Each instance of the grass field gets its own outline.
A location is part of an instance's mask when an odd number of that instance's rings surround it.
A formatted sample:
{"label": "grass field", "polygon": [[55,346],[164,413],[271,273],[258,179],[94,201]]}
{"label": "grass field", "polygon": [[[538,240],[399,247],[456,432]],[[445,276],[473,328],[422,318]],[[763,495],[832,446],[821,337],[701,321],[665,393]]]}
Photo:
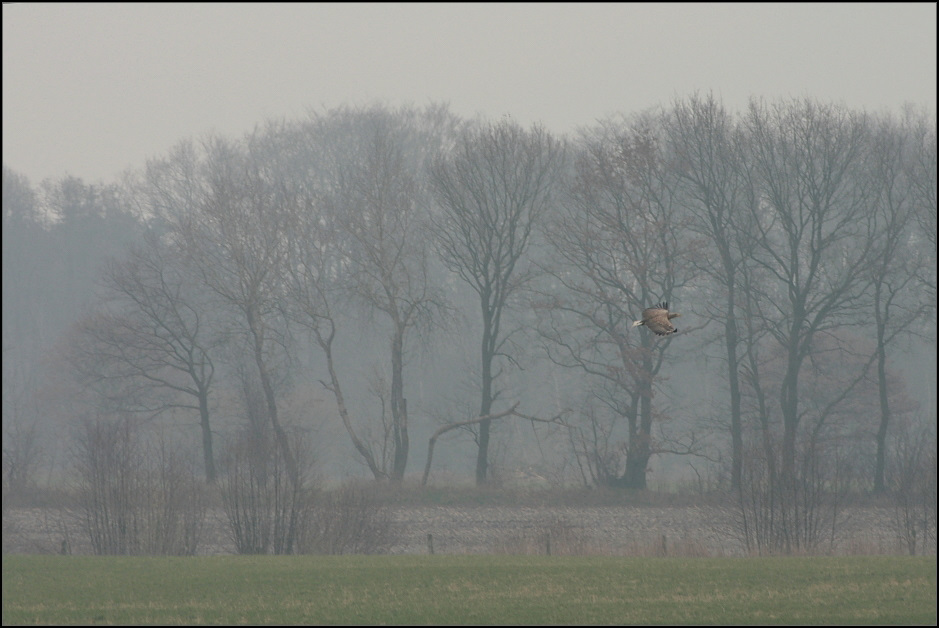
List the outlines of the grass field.
{"label": "grass field", "polygon": [[664,624],[937,624],[937,559],[906,557],[650,558],[514,556],[318,556],[119,557],[5,555],[2,560],[2,625],[43,624]]}

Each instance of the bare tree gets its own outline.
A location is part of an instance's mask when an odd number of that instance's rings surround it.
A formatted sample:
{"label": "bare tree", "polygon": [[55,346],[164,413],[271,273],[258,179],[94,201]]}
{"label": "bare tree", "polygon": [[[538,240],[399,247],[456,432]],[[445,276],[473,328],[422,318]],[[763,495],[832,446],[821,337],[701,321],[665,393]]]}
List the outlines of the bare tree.
{"label": "bare tree", "polygon": [[444,295],[431,276],[430,247],[427,229],[427,205],[423,183],[424,168],[435,153],[416,146],[439,144],[453,116],[432,108],[425,112],[408,109],[392,111],[377,107],[364,110],[339,110],[312,121],[310,132],[313,147],[330,155],[318,176],[324,179],[316,191],[316,205],[330,216],[328,222],[338,230],[344,244],[343,261],[344,284],[352,300],[364,304],[369,313],[377,313],[390,324],[390,436],[391,468],[383,471],[391,479],[398,482],[404,477],[410,447],[408,414],[405,393],[405,367],[408,342],[412,330],[428,329],[447,310]]}
{"label": "bare tree", "polygon": [[915,213],[925,245],[924,249],[933,253],[931,263],[923,266],[920,280],[933,304],[933,313],[935,315],[936,289],[937,211],[937,140],[935,123],[930,124],[925,116],[914,116],[910,131],[912,135],[913,147],[910,164],[910,181],[912,185]]}
{"label": "bare tree", "polygon": [[889,116],[872,121],[873,128],[870,162],[870,177],[875,187],[873,262],[870,269],[871,301],[876,339],[875,361],[878,384],[880,417],[875,437],[877,448],[873,482],[876,493],[885,491],[885,473],[889,430],[892,420],[887,374],[888,366],[887,349],[898,337],[919,331],[913,327],[928,316],[929,308],[934,306],[918,281],[929,262],[930,252],[922,241],[922,233],[916,230],[916,183],[910,179],[918,173],[912,162],[919,148],[913,125],[899,125]]}
{"label": "bare tree", "polygon": [[750,184],[755,191],[751,222],[753,254],[750,261],[766,274],[767,281],[747,287],[759,295],[757,315],[774,341],[785,350],[786,369],[777,389],[783,428],[781,464],[782,479],[794,482],[798,429],[806,411],[801,407],[800,378],[803,363],[812,355],[815,337],[837,326],[856,322],[864,293],[872,246],[872,221],[870,187],[864,175],[868,125],[864,116],[833,105],[824,105],[810,100],[779,102],[770,106],[754,99],[743,124],[748,136],[746,159]]}
{"label": "bare tree", "polygon": [[737,123],[712,94],[705,97],[693,96],[683,101],[677,101],[664,117],[664,129],[675,155],[672,165],[681,187],[678,200],[691,217],[687,227],[706,238],[714,255],[701,255],[694,259],[721,290],[715,299],[709,300],[704,313],[722,325],[730,411],[730,436],[732,448],[731,481],[733,489],[739,486],[743,461],[743,422],[741,412],[740,378],[744,359],[741,344],[746,337],[746,330],[739,330],[737,320],[745,297],[740,295],[748,257],[746,231],[748,198],[737,146]]}
{"label": "bare tree", "polygon": [[312,200],[308,200],[306,209],[295,214],[291,231],[292,235],[287,241],[289,249],[287,272],[291,318],[310,331],[316,344],[323,353],[330,380],[320,382],[335,398],[339,415],[356,451],[376,480],[387,477],[386,470],[367,443],[358,433],[348,406],[336,365],[335,344],[339,317],[335,310],[342,308],[344,303],[342,281],[345,276],[345,260],[342,235],[327,213],[319,212]]}
{"label": "bare tree", "polygon": [[[246,348],[257,370],[272,427],[290,478],[295,482],[300,478],[287,435],[279,417],[273,370],[276,364],[285,360],[287,345],[284,326],[284,286],[282,281],[286,251],[285,243],[290,216],[296,199],[295,190],[285,183],[284,178],[266,158],[265,134],[258,131],[241,142],[210,137],[204,144],[204,159],[194,177],[183,185],[181,195],[170,184],[162,187],[169,190],[160,198],[169,198],[171,231],[186,263],[197,273],[202,283],[232,315],[230,321],[242,334]],[[158,188],[166,180],[156,180]],[[179,199],[188,204],[178,206]],[[184,167],[182,171],[188,173],[192,170]]]}
{"label": "bare tree", "polygon": [[652,118],[641,117],[624,126],[610,120],[584,141],[568,203],[549,229],[548,236],[557,264],[545,267],[552,282],[536,303],[542,314],[540,330],[549,359],[560,366],[579,370],[587,376],[593,398],[617,420],[626,422],[625,469],[611,458],[607,441],[617,429],[597,423],[601,418],[594,408],[588,409],[589,431],[594,437],[579,442],[594,442],[592,451],[580,452],[590,458],[600,481],[632,488],[645,488],[648,462],[653,453],[691,453],[694,442],[653,443],[653,399],[656,382],[674,335],[664,340],[631,325],[643,308],[668,300],[696,277],[695,266],[688,261],[695,251],[676,206],[673,186]]}
{"label": "bare tree", "polygon": [[215,371],[212,353],[220,342],[218,335],[210,330],[205,301],[200,302],[193,289],[193,283],[173,259],[173,252],[166,247],[154,231],[146,233],[144,245],[133,248],[123,259],[112,259],[106,266],[102,283],[105,288],[103,310],[79,322],[69,352],[69,359],[80,382],[94,389],[111,410],[137,412],[153,416],[178,408],[195,411],[199,414],[205,475],[213,483],[216,475],[210,419],[210,397]]}
{"label": "bare tree", "polygon": [[[500,393],[497,381],[502,372],[500,358],[511,359],[505,347],[509,335],[502,326],[512,298],[531,277],[530,269],[524,266],[524,257],[530,245],[533,230],[554,202],[553,191],[563,172],[565,153],[564,145],[539,126],[526,130],[510,120],[502,120],[465,133],[452,154],[437,162],[431,170],[431,184],[441,212],[434,222],[437,250],[446,267],[472,288],[478,297],[482,327],[480,346],[480,418],[490,415]],[[487,482],[490,435],[490,420],[480,421],[477,441],[476,482],[480,485]]]}

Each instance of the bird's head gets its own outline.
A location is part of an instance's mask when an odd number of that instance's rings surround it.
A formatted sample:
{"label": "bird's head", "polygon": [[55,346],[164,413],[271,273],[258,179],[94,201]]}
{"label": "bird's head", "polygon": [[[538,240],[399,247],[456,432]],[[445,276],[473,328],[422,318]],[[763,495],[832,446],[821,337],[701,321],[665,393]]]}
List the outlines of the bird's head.
{"label": "bird's head", "polygon": [[671,319],[679,317],[681,317],[681,314],[679,313],[669,313],[668,318]]}

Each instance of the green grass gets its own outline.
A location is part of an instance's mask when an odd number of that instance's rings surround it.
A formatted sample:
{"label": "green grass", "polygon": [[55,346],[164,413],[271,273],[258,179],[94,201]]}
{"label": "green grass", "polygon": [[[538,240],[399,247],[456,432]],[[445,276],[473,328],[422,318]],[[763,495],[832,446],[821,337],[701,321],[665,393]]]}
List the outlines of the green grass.
{"label": "green grass", "polygon": [[936,559],[916,557],[650,558],[514,556],[442,556],[135,557],[42,556],[11,555],[3,557],[2,624],[669,624],[936,624]]}

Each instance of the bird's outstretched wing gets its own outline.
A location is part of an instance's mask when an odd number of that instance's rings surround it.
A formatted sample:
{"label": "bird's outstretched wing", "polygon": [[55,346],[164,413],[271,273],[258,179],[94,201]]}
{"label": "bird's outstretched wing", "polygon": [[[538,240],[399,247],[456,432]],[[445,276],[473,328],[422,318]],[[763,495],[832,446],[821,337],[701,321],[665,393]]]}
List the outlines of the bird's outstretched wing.
{"label": "bird's outstretched wing", "polygon": [[677,332],[677,329],[670,321],[668,306],[668,302],[664,302],[651,308],[647,308],[643,313],[643,320],[646,327],[651,331],[657,335],[664,336]]}
{"label": "bird's outstretched wing", "polygon": [[668,302],[664,302],[662,303],[644,310],[642,318],[645,321],[662,316],[664,316],[667,321],[668,317]]}
{"label": "bird's outstretched wing", "polygon": [[666,315],[662,315],[653,318],[647,321],[646,326],[649,330],[658,335],[665,336],[677,332],[677,328],[671,323]]}

